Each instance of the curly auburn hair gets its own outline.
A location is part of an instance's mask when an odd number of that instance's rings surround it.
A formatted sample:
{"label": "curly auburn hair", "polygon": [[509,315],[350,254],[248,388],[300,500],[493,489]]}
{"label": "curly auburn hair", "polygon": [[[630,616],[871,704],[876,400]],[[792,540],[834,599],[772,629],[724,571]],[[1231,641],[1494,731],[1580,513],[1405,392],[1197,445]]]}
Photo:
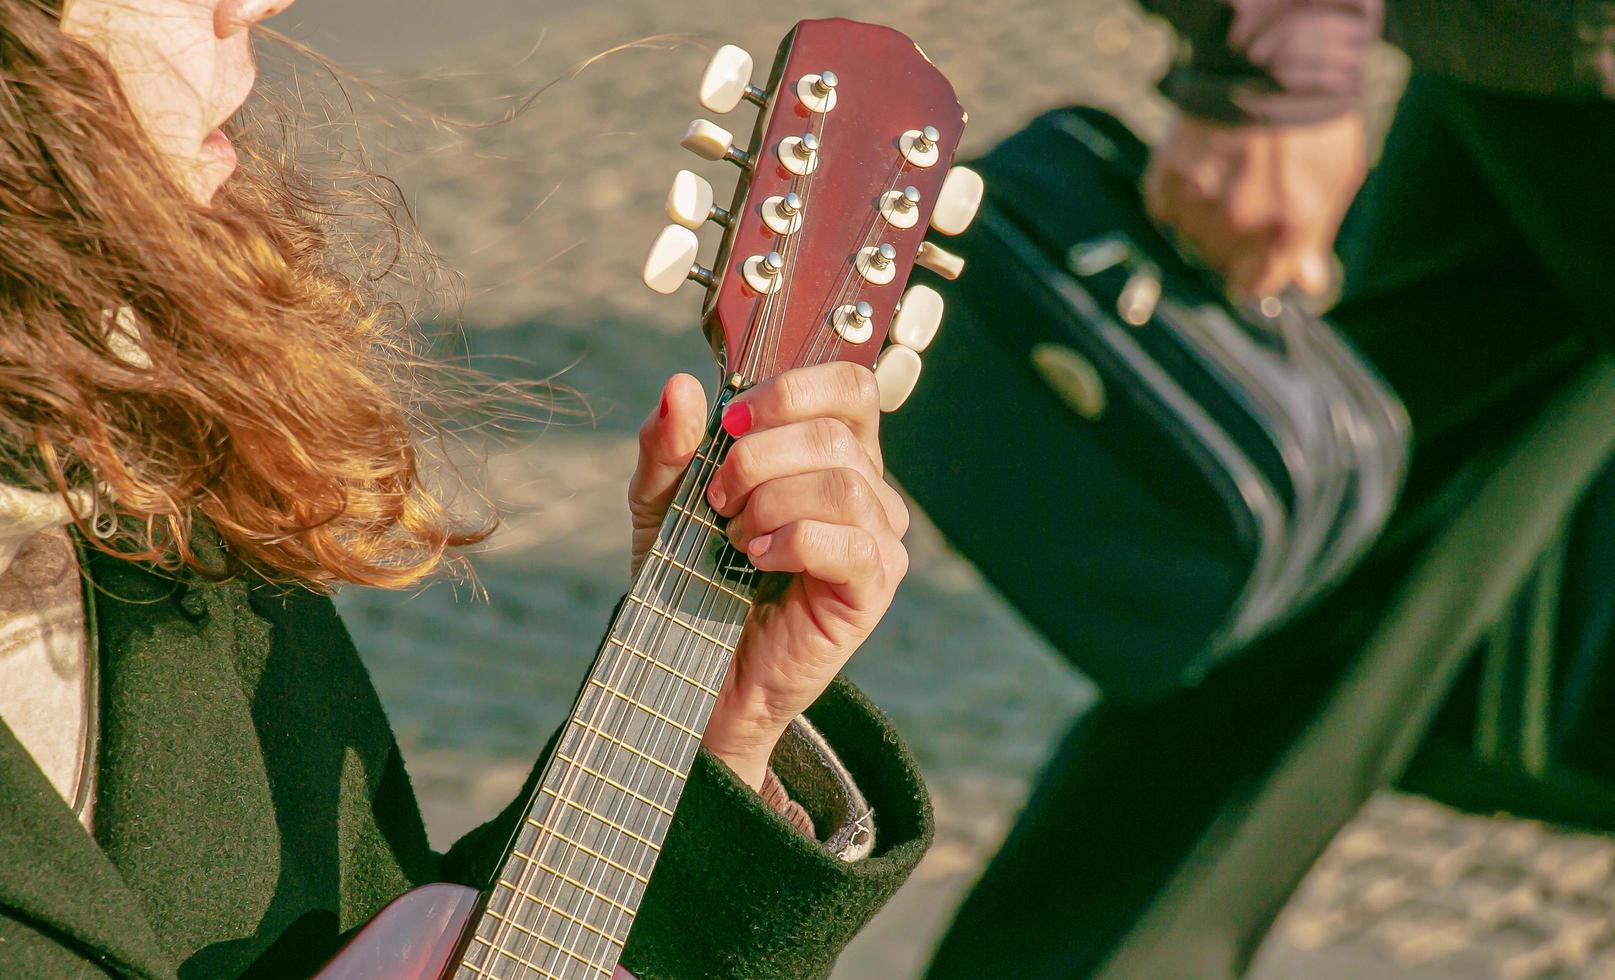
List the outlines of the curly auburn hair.
{"label": "curly auburn hair", "polygon": [[[424,483],[417,449],[433,400],[423,380],[433,369],[416,354],[410,314],[388,291],[415,282],[416,236],[396,189],[379,178],[336,199],[369,211],[381,233],[359,240],[350,233],[355,206],[330,207],[332,185],[300,172],[286,146],[232,124],[242,164],[210,204],[200,204],[165,170],[127,104],[112,70],[96,53],[60,31],[57,0],[0,0],[0,466],[9,480],[75,497],[74,488],[97,487],[118,518],[111,534],[85,539],[126,558],[203,569],[188,542],[200,520],[215,527],[233,556],[264,573],[317,586],[343,581],[396,588],[416,582],[492,529],[487,523],[466,527]],[[75,508],[82,531],[91,516]]]}

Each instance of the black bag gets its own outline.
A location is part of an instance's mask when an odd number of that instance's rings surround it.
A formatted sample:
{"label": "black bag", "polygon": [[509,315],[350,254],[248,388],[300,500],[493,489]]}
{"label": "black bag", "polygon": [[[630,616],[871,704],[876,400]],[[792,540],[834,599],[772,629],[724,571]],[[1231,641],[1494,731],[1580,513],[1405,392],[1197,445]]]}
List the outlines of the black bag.
{"label": "black bag", "polygon": [[1138,189],[1148,150],[1123,124],[1096,110],[1078,108],[1048,113],[971,165],[986,179],[986,198],[970,231],[937,243],[964,256],[969,273],[955,283],[926,278],[948,302],[946,324],[925,356],[924,373],[908,404],[882,424],[894,474],[945,535],[1061,652],[1112,696],[1154,698],[1197,680],[1212,664],[1278,623],[1350,568],[1382,528],[1404,477],[1409,425],[1401,403],[1343,338],[1296,303],[1269,298],[1259,309],[1237,309],[1226,301],[1219,281],[1181,256],[1146,218]]}

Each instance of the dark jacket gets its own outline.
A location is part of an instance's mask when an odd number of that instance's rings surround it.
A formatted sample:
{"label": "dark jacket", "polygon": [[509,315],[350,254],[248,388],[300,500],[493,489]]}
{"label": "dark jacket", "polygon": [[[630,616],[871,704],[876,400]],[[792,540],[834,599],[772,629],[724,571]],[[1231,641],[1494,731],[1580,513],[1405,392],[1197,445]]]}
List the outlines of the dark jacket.
{"label": "dark jacket", "polygon": [[1145,6],[1171,20],[1185,43],[1182,56],[1163,82],[1165,94],[1189,113],[1224,122],[1301,123],[1327,119],[1359,104],[1365,57],[1389,19],[1389,36],[1407,52],[1416,70],[1495,91],[1575,99],[1615,98],[1615,0],[1390,0],[1383,10],[1381,0],[1142,0]]}
{"label": "dark jacket", "polygon": [[[431,850],[399,750],[368,676],[329,599],[243,575],[222,584],[162,576],[130,563],[94,554],[86,560],[91,634],[98,642],[102,701],[95,836],[89,837],[9,730],[0,731],[0,977],[306,977],[334,953],[342,939],[405,889],[437,879],[484,885],[519,816],[521,797],[442,856]],[[876,853],[859,862],[844,863],[790,826],[710,755],[699,756],[623,959],[642,978],[703,976],[796,977],[825,976],[841,948],[903,881],[927,847],[933,824],[914,761],[884,720],[852,686],[838,681],[808,715],[840,753],[877,815]]]}

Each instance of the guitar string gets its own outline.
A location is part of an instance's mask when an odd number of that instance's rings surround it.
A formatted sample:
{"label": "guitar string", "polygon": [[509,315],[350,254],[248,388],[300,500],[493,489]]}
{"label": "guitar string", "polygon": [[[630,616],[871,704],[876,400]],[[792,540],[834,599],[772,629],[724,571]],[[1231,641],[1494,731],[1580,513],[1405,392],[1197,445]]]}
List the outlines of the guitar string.
{"label": "guitar string", "polygon": [[[610,771],[618,758],[626,757],[622,781],[626,787],[645,782],[645,772],[654,768],[651,759],[659,759],[664,734],[670,739],[689,736],[670,725],[650,727],[643,754],[618,745],[609,745],[602,763]],[[680,635],[678,645],[670,656],[661,652],[668,633],[673,629],[669,619],[645,647],[647,657],[663,661],[684,676],[701,680],[703,672],[697,669],[701,643],[688,650],[695,633],[685,628]],[[693,478],[687,478],[675,497],[691,514],[698,513],[710,471],[715,472],[716,462],[727,447],[728,437],[720,428],[707,448],[707,456],[695,470]],[[636,880],[623,874],[621,886],[614,891],[603,885],[606,865],[599,861],[584,881],[583,921],[599,896],[618,907],[614,919],[623,917]],[[665,543],[668,558],[696,569],[700,555],[710,543],[711,533],[703,522],[691,519],[696,527],[693,540],[688,530]],[[695,686],[675,678],[667,710],[669,717],[693,729],[698,727],[686,720],[691,708],[699,706],[701,697],[712,697]],[[703,625],[732,616],[737,599],[728,596],[724,616],[714,616],[716,601],[726,595],[721,583],[708,581],[697,596],[692,618]],[[611,828],[626,830],[631,820],[631,798],[625,794],[613,812],[600,818]],[[699,576],[698,572],[681,580],[668,603],[670,610],[684,610],[689,584]],[[633,698],[638,702],[657,667],[651,663],[642,664]],[[651,839],[650,825],[658,819],[648,806],[644,822],[636,836]],[[660,778],[666,787],[674,788],[673,773],[664,773]],[[601,940],[596,938],[589,962],[599,955]]]}
{"label": "guitar string", "polygon": [[808,348],[803,361],[812,361],[826,353],[817,345],[828,337],[840,338],[840,331],[834,328],[835,312],[854,298],[868,283],[857,266],[858,256],[878,239],[881,228],[890,226],[879,206],[902,178],[906,171],[906,162],[900,155],[890,174],[886,188],[877,195],[877,204],[863,237],[863,242],[853,254],[853,260],[828,302],[820,307],[815,316],[815,331],[804,340],[804,346]]}
{"label": "guitar string", "polygon": [[[771,352],[777,354],[776,330],[783,322],[786,304],[795,281],[795,268],[792,262],[796,239],[802,235],[800,227],[795,234],[786,234],[780,248],[782,268],[779,274],[783,279],[782,288],[771,289],[756,307],[738,369],[743,384],[761,370]],[[786,193],[796,192],[802,198],[801,221],[806,221],[808,199],[814,182],[811,174],[794,174]],[[688,661],[687,646],[699,647],[691,633],[686,632],[672,655],[682,664]],[[822,143],[827,114],[818,113],[810,130]],[[707,546],[711,531],[703,528],[702,539],[692,551],[692,557]],[[652,764],[647,760],[629,759],[628,766],[643,769]],[[660,731],[650,751],[654,754],[660,743]],[[632,888],[626,878],[621,889],[625,893]],[[755,573],[754,568],[747,572],[748,586]],[[647,827],[653,817],[647,813],[645,823]],[[716,689],[721,687],[721,678],[712,685]],[[725,609],[725,618],[735,610]],[[585,900],[593,903],[592,895]],[[715,602],[717,595],[709,593]],[[691,691],[692,700],[698,695]],[[732,598],[727,605],[735,605]],[[702,596],[703,607],[707,597]],[[611,897],[621,900],[621,895]]]}
{"label": "guitar string", "polygon": [[[771,290],[762,297],[762,301],[754,306],[752,324],[748,331],[738,372],[744,385],[748,377],[747,361],[753,360],[752,355],[763,347],[772,319],[771,315],[779,290]],[[685,645],[691,641],[693,634],[686,631],[672,655],[681,666],[686,659]],[[703,527],[702,541],[696,545],[695,551],[705,548],[710,533]],[[782,253],[782,268],[780,275],[785,277],[788,266],[786,258]],[[658,635],[652,646],[658,649],[664,636]],[[715,470],[718,453],[713,451],[711,455]],[[647,812],[645,823],[647,827],[654,817]],[[625,880],[623,887],[624,891],[631,890],[631,885]],[[691,511],[700,505],[698,501],[691,501]],[[622,804],[623,809],[627,808],[628,802],[626,796]],[[788,251],[790,243],[788,239],[783,251]],[[633,766],[636,762],[630,758],[628,765]],[[603,876],[604,870],[602,865],[598,872]],[[699,488],[703,497],[705,487]],[[674,600],[675,609],[680,600]],[[718,441],[715,436],[714,450]],[[641,761],[640,766],[649,764]],[[703,595],[702,606],[706,602]],[[668,627],[664,623],[664,633]],[[718,431],[723,432],[720,424]]]}
{"label": "guitar string", "polygon": [[[604,951],[609,954],[610,950],[613,945],[618,945],[618,942],[609,936],[614,935],[614,931],[607,929],[605,935],[600,935],[595,942],[595,952],[591,953],[588,959],[589,968],[594,969],[594,958],[600,955],[600,946],[604,944]],[[764,323],[764,333],[765,337],[774,332],[769,328],[774,324],[770,322],[774,319],[766,314],[772,311],[766,309],[776,304],[769,302],[764,304],[765,312],[763,317]],[[636,693],[643,694],[643,681],[648,678],[650,672],[656,669],[655,665],[647,663],[640,667],[640,672],[642,683],[637,686],[641,689]],[[608,773],[611,771],[611,763],[616,755],[620,754],[623,750],[619,748],[613,747],[608,750],[607,758],[604,762],[604,767]],[[839,338],[839,332],[835,331],[824,331],[821,325],[820,333],[823,338],[828,339],[832,337],[836,338],[833,346],[838,349],[840,345]],[[626,897],[626,894],[632,890],[632,879],[624,875],[624,886],[621,893],[617,898]],[[570,924],[563,927],[562,946],[570,947],[570,936],[571,926]],[[577,752],[580,758],[576,761],[582,762],[584,757],[583,748],[588,741],[587,734],[583,737],[580,737]],[[871,226],[865,240],[866,244],[874,235],[880,223],[873,218],[871,220]],[[591,908],[594,901],[594,891],[592,887],[584,888],[587,903]],[[584,928],[583,923],[587,922],[587,909],[577,921],[579,929]],[[537,846],[538,841],[535,841],[535,846],[532,861],[537,861],[542,852]],[[707,589],[708,597],[715,597],[721,593],[717,588]],[[764,349],[762,345],[752,344],[747,345],[752,349],[747,354]],[[597,861],[596,866],[602,876],[603,875],[606,864]],[[714,440],[712,463],[715,463],[717,458],[716,452],[718,448],[716,445],[717,440]],[[682,603],[682,593],[679,598],[674,600],[673,607],[676,610]],[[641,768],[645,768],[650,765],[649,761],[642,760],[636,764]],[[844,284],[852,282],[850,273],[844,275]],[[679,585],[687,585],[690,579],[685,575]],[[620,918],[628,913],[619,910],[616,914],[615,918]],[[687,632],[683,635],[686,642],[694,635]],[[622,807],[626,808],[628,804],[629,798],[624,796]],[[655,818],[647,814],[646,823],[648,825]],[[674,541],[674,555],[676,556],[678,552],[678,543]],[[788,278],[789,285],[794,285],[794,275]],[[777,338],[776,343],[771,345],[771,351],[777,351]],[[884,191],[877,199],[877,201],[883,201],[885,197]],[[564,800],[555,802],[564,808],[565,804]],[[631,651],[624,651],[625,656],[632,657]],[[552,880],[558,885],[560,881],[559,877],[556,877]],[[779,318],[783,320],[785,313],[782,309]],[[789,290],[787,290],[785,299],[787,304],[789,297]],[[679,656],[679,661],[684,661],[688,659],[683,656]],[[657,731],[657,742],[660,742],[660,731]],[[525,964],[525,960],[519,958],[516,962]],[[806,189],[811,189],[811,180],[805,182],[810,186]],[[659,639],[657,643],[652,646],[659,648],[660,644]],[[651,753],[654,757],[655,752],[655,748],[652,746]],[[563,814],[557,816],[557,823],[564,814],[563,808]],[[768,297],[770,301],[775,297],[772,293]],[[692,688],[691,695],[692,699],[696,696]],[[900,176],[902,168],[898,167],[898,175]],[[787,240],[786,247],[788,249],[791,243]],[[706,597],[703,597],[702,604],[704,606]],[[630,760],[630,765],[635,764],[633,760]],[[893,187],[888,187],[886,191],[890,191]],[[625,783],[629,781],[625,774]],[[593,882],[591,881],[587,883],[592,886]],[[877,209],[876,215],[881,215]],[[632,699],[638,701],[638,696]],[[608,850],[604,846],[601,850]],[[523,943],[524,947],[530,943]],[[693,672],[688,673],[693,677]],[[732,599],[729,605],[733,605]],[[806,202],[804,195],[804,206]],[[625,935],[623,941],[627,940]],[[895,186],[895,179],[892,185]],[[695,500],[690,503],[697,503]],[[603,701],[606,696],[602,696]],[[602,969],[602,973],[607,972]],[[814,356],[810,353],[809,357]],[[666,626],[663,631],[665,634]],[[622,856],[619,854],[614,857]],[[592,815],[592,806],[590,809]]]}
{"label": "guitar string", "polygon": [[[758,319],[750,333],[740,367],[743,379],[766,363],[770,357],[777,358],[782,323],[786,317],[795,282],[795,267],[791,260],[799,234],[787,236],[781,248],[784,288],[770,292],[760,307]],[[803,198],[802,211],[807,212],[814,182],[810,173],[794,176],[788,191],[795,191]],[[816,135],[821,137],[827,126],[826,116],[820,113],[815,121]],[[647,761],[629,761],[643,770],[651,764]],[[721,683],[721,677],[713,682]],[[685,641],[691,640],[687,634]]]}
{"label": "guitar string", "polygon": [[[771,325],[765,332],[767,346],[764,358],[753,368],[760,369],[764,363],[777,363],[779,350],[778,343],[789,311],[790,303],[795,284],[795,276],[793,273],[783,285],[777,326],[782,329],[774,330]],[[822,157],[811,174],[797,175],[793,178],[791,190],[798,191],[802,202],[801,210],[803,227],[788,237],[783,247],[787,257],[798,239],[806,234],[806,224],[809,213],[808,208],[814,185],[813,177],[822,161]],[[814,134],[823,152],[828,125],[829,113],[816,113],[814,122],[817,128]]]}
{"label": "guitar string", "polygon": [[[706,590],[699,598],[691,615],[714,633],[713,639],[698,639],[688,631],[679,638],[678,647],[670,658],[684,674],[696,678],[714,691],[719,689],[723,674],[730,661],[730,646],[737,646],[738,631],[732,628],[737,620],[744,620],[747,602],[720,588]],[[662,728],[652,734],[645,749],[646,759],[629,758],[624,781],[644,780],[648,773],[673,786],[670,773],[655,774],[650,758],[660,758],[666,746],[675,747],[689,735],[670,728]],[[687,721],[690,728],[700,730],[716,704],[716,698],[689,684],[674,692],[670,714]],[[634,834],[648,836],[652,821],[662,818],[647,810]],[[610,900],[626,905],[626,895],[634,885],[625,878]],[[736,590],[750,590],[755,572],[748,568],[739,583],[729,580]],[[633,815],[624,808],[617,818],[625,826],[634,824]],[[708,542],[697,542],[693,555],[707,550]],[[700,747],[698,742],[686,747],[694,754]],[[695,496],[700,497],[701,490],[698,482]],[[610,892],[610,888],[601,888],[602,894]],[[721,577],[724,573],[719,569],[714,575]]]}
{"label": "guitar string", "polygon": [[[764,351],[777,355],[778,345],[778,338],[772,328],[785,317],[786,313],[785,309],[780,309],[778,321],[771,315],[773,311],[771,307],[776,305],[773,301],[778,291],[769,293],[766,301],[762,304],[761,327],[761,333],[764,338],[772,339],[773,344],[748,342],[747,360],[756,360],[748,355],[758,353],[760,357],[767,357]],[[877,206],[870,220],[870,224],[865,235],[866,244],[876,234],[882,223],[880,219],[884,217],[879,208],[879,203],[885,200],[886,193],[895,187],[895,182],[901,175],[904,169],[901,162],[894,165],[892,183],[876,197]],[[798,179],[793,180],[792,190],[805,183],[807,186],[802,189],[811,192],[812,181],[810,175],[798,175]],[[791,291],[790,287],[794,286],[794,275],[787,276],[787,287],[784,291],[784,302],[778,305],[787,308]],[[647,768],[653,764],[648,760],[639,760],[629,759],[629,765],[641,769]],[[617,896],[619,899],[632,889],[631,879],[625,877],[621,896]],[[591,904],[596,900],[593,889],[587,889],[585,901]],[[837,338],[833,349],[839,349],[839,333],[833,332],[825,335]],[[686,633],[682,640],[687,645],[692,638],[691,634]],[[792,243],[788,238],[782,251],[789,251]],[[625,750],[614,747],[609,751],[615,755]],[[750,336],[754,339],[758,337],[758,331],[755,327]],[[822,348],[814,344],[814,352],[822,353]],[[846,283],[851,281],[849,276],[843,280],[843,292]],[[822,129],[824,116],[820,115],[818,121]],[[605,940],[603,936],[596,944],[596,948]],[[803,193],[804,201],[803,211],[805,209],[807,195]],[[650,754],[655,755],[656,748],[653,744]],[[690,695],[692,699],[698,696],[691,690]],[[657,745],[660,741],[660,732],[657,732]],[[788,261],[782,256],[787,268],[789,268]],[[647,825],[653,818],[647,815]],[[708,593],[715,599],[717,593]],[[681,652],[679,657],[681,661],[685,659]],[[603,876],[604,868],[600,865],[600,871]],[[618,916],[626,914],[619,911]],[[610,947],[608,943],[606,947],[608,952]],[[810,358],[814,355],[810,353]]]}
{"label": "guitar string", "polygon": [[[777,344],[770,344],[770,338],[783,316],[782,291],[787,297],[795,279],[793,257],[795,240],[801,233],[800,228],[796,234],[787,235],[780,248],[782,268],[779,274],[784,280],[784,289],[771,289],[754,309],[753,322],[749,330],[740,362],[737,367],[743,384],[752,379],[762,367],[770,349],[777,349]],[[807,197],[811,190],[812,180],[810,175],[794,175],[786,192],[798,192],[804,199],[801,211],[805,221]],[[673,655],[681,664],[688,659],[686,647],[692,644],[693,634],[686,632]],[[821,138],[824,130],[824,114],[817,114],[815,138]],[[697,552],[707,546],[711,531],[703,528],[703,540],[696,545]],[[629,765],[644,768],[650,764],[646,761],[629,760]],[[645,821],[646,827],[654,817],[647,814]],[[748,580],[756,573],[753,568],[747,575]],[[624,889],[632,888],[625,880]]]}
{"label": "guitar string", "polygon": [[[573,799],[576,785],[582,781],[582,771],[576,763],[562,762],[570,767],[558,787],[554,787],[546,812],[552,815],[550,820],[533,820],[538,825],[530,856],[524,856],[525,863],[513,884],[514,892],[512,907],[517,907],[523,899],[540,901],[541,906],[532,930],[541,936],[549,917],[555,913],[548,908],[562,881],[556,871],[564,872],[578,852],[573,844],[570,853],[564,853],[565,860],[559,861],[560,868],[539,868],[547,846],[557,842],[553,825],[564,817],[568,802]],[[580,753],[588,741],[587,735],[590,729],[604,728],[599,723],[604,712],[609,711],[614,692],[620,690],[623,673],[616,669],[632,670],[635,657],[626,650],[618,650],[619,661],[608,666],[608,672],[597,679],[605,689],[595,688],[596,705],[589,717],[589,725],[575,750]],[[658,593],[675,570],[667,563],[656,563],[651,569],[644,569],[629,594],[630,598],[646,587]],[[524,961],[505,951],[505,941],[517,916],[513,914],[497,926],[493,937],[496,963],[500,952],[509,955],[519,963]],[[531,879],[542,871],[550,875],[551,880],[542,897],[533,893]],[[524,955],[538,939],[525,935],[518,938],[518,943]],[[632,631],[650,611],[642,605],[629,627]],[[688,522],[687,514],[675,519],[675,534]],[[546,959],[558,950],[548,949]],[[591,669],[591,679],[596,673]]]}
{"label": "guitar string", "polygon": [[[772,329],[778,322],[783,320],[785,315],[785,309],[781,309],[777,320],[770,315],[773,311],[769,308],[777,305],[773,302],[775,296],[774,292],[769,294],[768,301],[763,304],[763,325],[762,336],[764,340],[764,344],[758,344],[754,343],[748,344],[749,349],[748,354],[759,351],[759,358],[767,355],[760,352],[766,351],[777,356],[778,344],[779,337],[775,335],[776,331]],[[643,693],[643,688],[651,673],[657,669],[655,664],[647,663],[639,666],[640,682],[636,687],[639,689],[637,693]],[[612,764],[619,755],[625,750],[615,746],[608,748],[606,757],[603,763],[608,773],[612,768]],[[589,745],[590,739],[590,733],[586,730],[584,735],[578,738],[578,745],[575,750],[580,757],[578,761],[582,762],[582,757],[586,756],[584,749],[587,744],[591,751],[594,746]],[[683,597],[682,592],[683,588],[687,586],[690,580],[689,575],[679,577],[678,587],[680,588],[680,596],[673,601],[673,608],[676,609],[682,605]],[[543,852],[538,846],[542,839],[542,833],[535,842],[534,852],[532,857],[529,861],[527,868],[524,868],[524,872],[532,869],[533,865],[538,859]],[[721,594],[721,590],[716,588],[706,589],[707,595],[702,597],[701,605],[704,607],[708,598],[716,599],[717,596]],[[786,294],[783,298],[785,302],[777,304],[782,307],[787,307],[790,296],[790,287],[794,285],[794,275],[787,278],[787,285]],[[600,943],[605,943],[607,952],[609,952],[610,948],[616,942],[605,935],[601,935],[597,940],[596,945],[597,950]],[[810,178],[805,180],[800,179],[808,175],[798,175],[798,179],[793,180],[793,185],[808,184],[804,189],[810,191],[812,182]],[[591,908],[596,896],[592,888],[585,888],[585,893],[588,897],[585,900]],[[624,875],[624,887],[622,893],[624,897],[632,888],[632,880]],[[636,765],[642,769],[648,767],[651,763],[647,760],[630,760],[630,765]],[[563,941],[562,945],[569,945],[571,925],[567,925],[563,934]],[[716,445],[717,440],[715,440],[712,448],[713,456],[711,463],[716,465],[717,457],[717,453],[722,450]],[[563,812],[557,816],[556,823],[564,816],[564,810],[565,804],[564,800],[557,800],[552,806],[558,805],[563,808]],[[583,928],[584,924],[587,920],[587,911],[583,916],[577,920],[578,928]],[[821,132],[823,131],[824,123],[824,115],[820,114],[817,121]],[[688,660],[681,649],[676,655],[681,663]],[[684,644],[687,645],[692,638],[693,634],[686,632],[683,637]],[[602,863],[596,862],[596,867],[603,876],[606,865]],[[697,692],[692,688],[688,694],[692,700],[699,698]],[[626,808],[629,801],[628,797],[624,796],[622,807]],[[592,968],[594,956],[598,955],[598,952],[592,954],[589,960],[590,967]],[[679,542],[673,541],[674,553],[676,556]],[[617,919],[628,914],[620,910],[616,914]],[[791,242],[787,240],[784,251],[790,251]],[[526,886],[526,874],[524,873],[521,880],[521,885]],[[610,694],[600,696],[600,701],[605,702]],[[631,651],[624,651],[625,655],[630,658],[634,658]],[[648,815],[646,821],[647,825],[655,818]],[[659,649],[660,645],[660,636],[657,641],[653,646]],[[657,742],[660,742],[661,731],[657,730]],[[805,210],[806,200],[807,195],[803,193],[804,201],[804,206],[803,210]],[[699,501],[691,501],[692,504],[699,506]],[[731,599],[728,605],[733,606],[735,600]],[[558,884],[560,879],[557,877],[552,880]],[[663,634],[670,627],[664,625]],[[656,593],[660,594],[660,584],[656,590]],[[885,196],[883,193],[879,199],[883,201]],[[757,336],[756,332],[752,332],[753,339]],[[702,537],[709,537],[709,534],[703,534]],[[681,521],[675,523],[689,523],[686,521]],[[654,756],[655,750],[653,746],[652,755]],[[588,884],[592,886],[593,882],[592,879]],[[525,886],[520,891],[526,891]],[[638,701],[637,697],[632,700]],[[635,624],[637,627],[637,618]],[[573,856],[577,853],[575,850]],[[691,485],[694,486],[693,480]]]}
{"label": "guitar string", "polygon": [[[644,561],[656,563],[656,573],[642,574],[646,601],[640,604],[619,645],[620,671],[614,669],[605,679],[607,690],[596,690],[597,707],[574,749],[574,772],[581,773],[578,768],[603,739],[594,733],[607,730],[614,696],[625,701],[622,709],[624,721],[643,705],[644,687],[652,673],[659,669],[652,651],[660,646],[659,624],[665,630],[672,622],[654,606],[667,589],[673,599],[669,614],[682,600],[682,591],[694,577],[669,562],[648,553]],[[568,799],[581,807],[584,822],[591,816],[599,818],[599,802],[608,785],[596,776],[594,787],[573,801],[571,792],[555,804],[564,808]],[[660,529],[652,547],[666,539],[678,543],[695,522],[696,509],[688,502],[668,528]],[[546,920],[556,914],[562,879],[552,872],[541,913]],[[675,500],[684,496],[683,491],[701,481],[711,464],[705,460],[675,493]],[[576,844],[563,841],[560,850],[569,850],[564,868],[580,853]],[[570,948],[571,924],[562,924],[558,945]],[[609,775],[616,749],[609,748],[602,770]],[[647,726],[666,725],[647,712]],[[620,789],[623,807],[630,805],[632,797]],[[594,867],[603,872],[605,865],[595,858]],[[594,883],[586,879],[585,892]],[[717,445],[720,440],[714,437],[710,445]],[[630,595],[643,591],[636,587]],[[560,824],[560,815],[552,823]]]}

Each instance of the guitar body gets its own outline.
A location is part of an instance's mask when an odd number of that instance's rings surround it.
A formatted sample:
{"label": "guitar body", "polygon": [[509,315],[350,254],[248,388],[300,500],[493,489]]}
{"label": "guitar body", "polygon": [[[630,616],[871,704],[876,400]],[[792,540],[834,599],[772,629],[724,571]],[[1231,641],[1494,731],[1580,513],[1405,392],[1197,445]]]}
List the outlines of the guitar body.
{"label": "guitar body", "polygon": [[[440,980],[451,975],[462,938],[471,925],[480,897],[476,890],[455,884],[437,883],[413,889],[388,904],[348,942],[338,954],[317,974],[315,980]],[[614,971],[612,980],[633,980],[633,976],[619,966]]]}
{"label": "guitar body", "polygon": [[449,974],[461,939],[471,922],[481,896],[475,889],[439,882],[413,889],[388,904],[345,945],[317,976],[318,980],[437,980]]}

